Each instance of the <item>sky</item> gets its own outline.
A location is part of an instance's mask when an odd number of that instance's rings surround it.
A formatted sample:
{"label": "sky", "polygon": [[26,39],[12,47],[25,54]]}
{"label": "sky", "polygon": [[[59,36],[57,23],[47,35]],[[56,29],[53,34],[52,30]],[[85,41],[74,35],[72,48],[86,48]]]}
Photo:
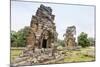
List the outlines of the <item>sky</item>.
{"label": "sky", "polygon": [[23,26],[30,26],[30,22],[31,22],[32,15],[35,15],[36,12],[38,7],[42,4],[46,6],[48,6],[52,8],[53,12],[54,16],[55,14],[55,18],[54,22],[56,25],[56,29],[58,34],[58,38],[63,40],[64,39],[63,34],[65,33],[68,26],[72,26],[75,25],[76,27],[76,37],[82,32],[83,32],[87,33],[89,37],[94,37],[95,33],[94,31],[95,17],[95,7],[93,6],[87,6],[79,5],[63,4],[59,4],[43,3],[27,2],[12,1],[11,4],[11,30],[17,31],[23,28],[25,27]]}

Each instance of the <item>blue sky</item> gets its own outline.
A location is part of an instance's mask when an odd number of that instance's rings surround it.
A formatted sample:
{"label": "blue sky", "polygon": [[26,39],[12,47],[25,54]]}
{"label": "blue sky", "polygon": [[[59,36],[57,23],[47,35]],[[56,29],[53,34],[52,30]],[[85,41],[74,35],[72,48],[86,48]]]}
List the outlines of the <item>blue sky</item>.
{"label": "blue sky", "polygon": [[70,26],[75,25],[76,27],[76,38],[81,32],[85,32],[87,33],[89,37],[94,37],[94,25],[95,21],[94,23],[95,19],[94,20],[95,15],[94,12],[95,8],[92,6],[86,6],[74,5],[56,4],[40,3],[28,2],[24,2],[12,1],[11,4],[11,30],[17,31],[24,27],[25,26],[29,26],[30,24],[31,18],[33,14],[34,16],[37,9],[40,5],[40,4],[44,4],[46,6],[50,6],[53,10],[53,14],[55,15],[55,19],[54,21],[56,25],[56,28],[58,29],[56,29],[58,33],[58,37],[59,39],[63,39],[63,34],[65,33],[67,26]]}

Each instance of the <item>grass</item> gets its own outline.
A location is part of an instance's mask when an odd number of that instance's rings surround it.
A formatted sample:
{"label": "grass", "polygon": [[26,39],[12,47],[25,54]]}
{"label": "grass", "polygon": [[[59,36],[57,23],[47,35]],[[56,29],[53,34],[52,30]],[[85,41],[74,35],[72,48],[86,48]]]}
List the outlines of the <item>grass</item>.
{"label": "grass", "polygon": [[[67,56],[64,58],[64,62],[81,62],[88,61],[92,61],[96,59],[93,57],[91,57],[87,55],[82,54],[79,50],[79,52],[77,51],[78,52],[73,51],[71,56]],[[76,55],[75,56],[75,54],[76,54]]]}
{"label": "grass", "polygon": [[[94,49],[91,49],[91,48],[83,48],[78,51],[72,50],[71,51],[66,51],[66,50],[64,51],[66,55],[63,60],[60,61],[58,61],[63,63],[64,62],[64,63],[67,63],[67,62],[85,62],[85,61],[94,61],[95,60],[95,57],[94,56],[89,56],[87,52],[92,51],[93,53]],[[16,49],[11,49],[11,61],[13,61],[16,57],[18,57],[22,51],[22,49],[18,49],[16,48]],[[64,61],[62,62],[62,61]]]}
{"label": "grass", "polygon": [[[95,61],[95,56],[94,55],[95,53],[94,48],[86,47],[88,48],[82,48],[78,51],[65,52],[71,56],[67,56],[64,58],[64,62],[80,62],[91,61]],[[91,53],[92,53],[92,54],[91,55]]]}
{"label": "grass", "polygon": [[22,49],[11,49],[11,61],[12,61],[21,54],[19,53],[22,53]]}

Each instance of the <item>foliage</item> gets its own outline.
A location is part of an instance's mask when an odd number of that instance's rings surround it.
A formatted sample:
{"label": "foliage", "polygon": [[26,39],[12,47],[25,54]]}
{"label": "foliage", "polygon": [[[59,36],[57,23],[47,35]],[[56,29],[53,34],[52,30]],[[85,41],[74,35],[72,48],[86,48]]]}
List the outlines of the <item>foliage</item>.
{"label": "foliage", "polygon": [[13,47],[17,47],[17,41],[16,43],[17,39],[17,32],[13,31],[11,31],[11,46]]}
{"label": "foliage", "polygon": [[89,37],[88,39],[90,43],[90,46],[95,46],[95,39],[93,37]]}
{"label": "foliage", "polygon": [[11,31],[11,47],[25,47],[26,43],[26,38],[28,34],[29,28],[30,27],[24,27],[24,28],[18,31],[19,32]]}
{"label": "foliage", "polygon": [[60,45],[64,47],[65,45],[64,44],[64,40],[62,40],[58,39],[57,42],[58,45]]}
{"label": "foliage", "polygon": [[81,47],[86,47],[90,46],[90,43],[88,39],[88,35],[86,33],[82,32],[78,37],[78,45],[83,46]]}

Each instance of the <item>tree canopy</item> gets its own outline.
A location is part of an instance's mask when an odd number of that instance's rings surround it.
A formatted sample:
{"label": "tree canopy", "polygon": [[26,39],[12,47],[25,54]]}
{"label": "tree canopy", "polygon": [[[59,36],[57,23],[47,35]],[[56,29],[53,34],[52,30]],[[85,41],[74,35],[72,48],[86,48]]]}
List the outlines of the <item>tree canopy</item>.
{"label": "tree canopy", "polygon": [[90,46],[90,43],[88,39],[88,34],[87,34],[83,32],[82,31],[78,37],[78,45],[83,46],[81,47],[86,47]]}
{"label": "tree canopy", "polygon": [[18,31],[19,32],[11,31],[11,46],[14,47],[25,47],[26,45],[26,38],[28,34],[29,28],[30,27],[24,27],[24,28]]}

